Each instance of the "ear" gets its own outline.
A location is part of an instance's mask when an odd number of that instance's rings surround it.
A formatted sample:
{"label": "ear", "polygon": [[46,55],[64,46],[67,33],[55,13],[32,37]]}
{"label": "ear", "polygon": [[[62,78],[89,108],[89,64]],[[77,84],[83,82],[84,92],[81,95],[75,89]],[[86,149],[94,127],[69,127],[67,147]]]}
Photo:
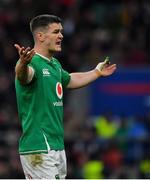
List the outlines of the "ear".
{"label": "ear", "polygon": [[42,32],[37,32],[36,37],[40,42],[43,42],[45,39],[45,34]]}

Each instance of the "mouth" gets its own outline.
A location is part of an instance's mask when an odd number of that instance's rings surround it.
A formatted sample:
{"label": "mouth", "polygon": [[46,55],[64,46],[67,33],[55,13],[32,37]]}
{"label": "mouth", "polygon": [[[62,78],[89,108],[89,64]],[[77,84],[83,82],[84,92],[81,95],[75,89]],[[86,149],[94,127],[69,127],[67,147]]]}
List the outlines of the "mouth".
{"label": "mouth", "polygon": [[57,41],[56,44],[56,45],[61,46],[61,41]]}

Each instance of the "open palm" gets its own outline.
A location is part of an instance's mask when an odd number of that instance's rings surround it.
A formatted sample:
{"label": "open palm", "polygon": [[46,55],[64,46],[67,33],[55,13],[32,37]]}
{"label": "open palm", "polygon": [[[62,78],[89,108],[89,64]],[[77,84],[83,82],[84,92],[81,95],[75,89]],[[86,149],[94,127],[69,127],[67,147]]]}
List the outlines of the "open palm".
{"label": "open palm", "polygon": [[111,64],[113,65],[106,65],[101,71],[101,75],[104,76],[108,76],[112,74],[113,74],[113,73],[116,69],[116,64]]}

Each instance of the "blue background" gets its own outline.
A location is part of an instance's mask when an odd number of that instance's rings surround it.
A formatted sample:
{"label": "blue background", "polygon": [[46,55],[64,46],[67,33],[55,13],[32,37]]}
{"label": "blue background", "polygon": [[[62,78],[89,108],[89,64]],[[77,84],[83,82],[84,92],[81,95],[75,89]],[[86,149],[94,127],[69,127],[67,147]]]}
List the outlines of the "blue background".
{"label": "blue background", "polygon": [[148,111],[150,102],[149,103],[150,91],[150,71],[147,69],[142,69],[144,70],[138,69],[120,69],[116,71],[116,73],[109,77],[107,77],[99,78],[98,80],[91,84],[90,89],[90,96],[91,94],[90,103],[90,114],[93,115],[99,115],[105,113],[109,110],[110,111],[114,114],[121,115],[140,115],[144,114]]}

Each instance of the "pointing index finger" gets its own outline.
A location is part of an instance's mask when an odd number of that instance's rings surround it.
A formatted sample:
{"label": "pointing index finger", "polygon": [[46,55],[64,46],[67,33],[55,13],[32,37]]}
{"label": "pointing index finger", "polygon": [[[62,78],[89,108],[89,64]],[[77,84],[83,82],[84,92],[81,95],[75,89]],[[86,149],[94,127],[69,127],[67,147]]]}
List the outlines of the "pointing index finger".
{"label": "pointing index finger", "polygon": [[18,51],[22,49],[21,48],[18,44],[14,44],[15,47]]}

